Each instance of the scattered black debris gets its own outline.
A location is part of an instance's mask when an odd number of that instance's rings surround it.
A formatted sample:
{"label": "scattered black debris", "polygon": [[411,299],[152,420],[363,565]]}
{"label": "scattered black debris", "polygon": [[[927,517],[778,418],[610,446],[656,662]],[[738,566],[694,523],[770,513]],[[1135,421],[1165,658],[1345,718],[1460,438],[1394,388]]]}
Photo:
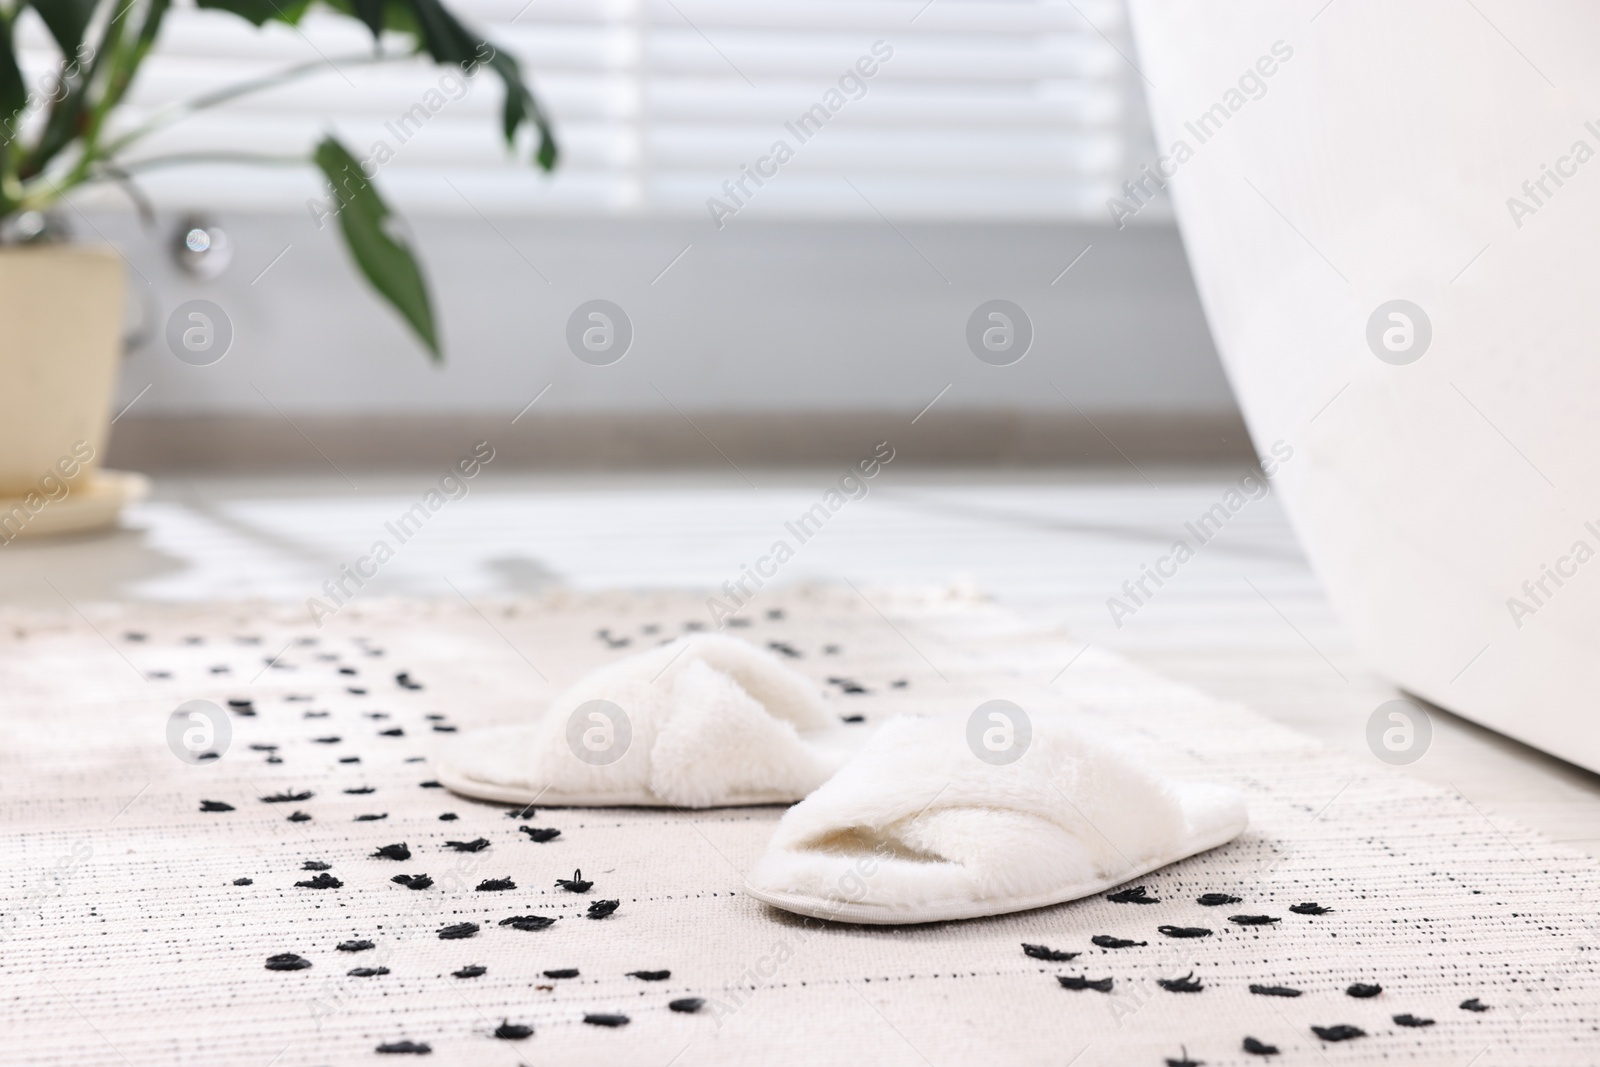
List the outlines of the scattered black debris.
{"label": "scattered black debris", "polygon": [[523,821],[530,821],[536,814],[536,808],[531,804],[523,808],[514,808],[506,811],[504,815],[508,818]]}
{"label": "scattered black debris", "polygon": [[303,718],[308,719],[319,719],[328,718],[331,713],[326,710],[308,710],[303,713]]}
{"label": "scattered black debris", "polygon": [[476,935],[481,928],[477,923],[464,922],[441,927],[437,932],[438,938],[444,940],[453,940],[470,938]]}
{"label": "scattered black debris", "polygon": [[300,802],[311,799],[315,794],[311,791],[307,790],[299,792],[282,792],[261,797],[260,800],[265,803],[275,803]]}
{"label": "scattered black debris", "polygon": [[421,690],[425,687],[411,678],[409,672],[398,672],[395,676],[396,683],[407,690]]}
{"label": "scattered black debris", "polygon": [[496,1038],[506,1040],[520,1040],[531,1036],[534,1032],[531,1026],[519,1024],[511,1024],[506,1019],[493,1031]]}
{"label": "scattered black debris", "polygon": [[338,668],[338,674],[352,676],[358,674],[358,670],[356,668],[348,666],[342,666]]}
{"label": "scattered black debris", "polygon": [[561,835],[560,829],[550,828],[537,828],[525,825],[517,828],[528,835],[533,842],[540,843],[548,842]]}
{"label": "scattered black debris", "polygon": [[1107,977],[1102,979],[1092,980],[1084,976],[1057,976],[1058,981],[1062,988],[1073,990],[1095,990],[1109,993],[1113,987],[1113,977]]}
{"label": "scattered black debris", "polygon": [[272,752],[278,749],[280,745],[268,743],[253,743],[248,746],[250,750],[261,752]]}
{"label": "scattered black debris", "polygon": [[486,839],[480,837],[468,842],[454,841],[445,841],[446,848],[461,852],[475,853],[489,847],[491,843]]}
{"label": "scattered black debris", "polygon": [[438,820],[449,822],[458,820],[459,816],[455,813],[444,813],[438,816]]}
{"label": "scattered black debris", "polygon": [[618,1014],[606,1014],[586,1013],[583,1020],[587,1024],[612,1028],[619,1027],[625,1025],[630,1021],[627,1016]]}
{"label": "scattered black debris", "polygon": [[348,788],[342,791],[348,795],[366,795],[376,792],[375,788],[370,786],[363,786],[359,787]]}
{"label": "scattered black debris", "polygon": [[487,968],[480,965],[468,965],[459,970],[452,973],[454,977],[464,979],[478,977],[486,973]]}
{"label": "scattered black debris", "polygon": [[1478,1013],[1485,1012],[1490,1010],[1490,1006],[1484,1004],[1477,998],[1475,997],[1462,1001],[1459,1006],[1460,1009]]}
{"label": "scattered black debris", "polygon": [[435,780],[429,780],[419,783],[419,788],[443,788],[442,783]]}
{"label": "scattered black debris", "polygon": [[1160,902],[1158,898],[1149,896],[1147,887],[1139,886],[1119,891],[1108,895],[1106,899],[1112,902],[1138,904],[1155,904]]}
{"label": "scattered black debris", "polygon": [[1207,928],[1193,927],[1181,927],[1170,925],[1162,925],[1158,927],[1158,931],[1166,936],[1176,938],[1203,938],[1211,935],[1213,931]]}
{"label": "scattered black debris", "polygon": [[424,716],[424,718],[430,721],[441,721],[447,717],[440,713],[429,713]]}
{"label": "scattered black debris", "polygon": [[210,668],[210,673],[215,674],[227,674],[231,673],[231,668],[226,665],[215,665]]}
{"label": "scattered black debris", "polygon": [[246,877],[242,877],[234,880],[232,885],[239,886],[247,886],[253,884],[253,879]]}
{"label": "scattered black debris", "polygon": [[391,716],[388,712],[378,711],[369,711],[362,714],[371,720],[378,721],[389,719]]}
{"label": "scattered black debris", "polygon": [[1065,962],[1076,958],[1080,953],[1052,949],[1046,946],[1038,944],[1022,943],[1022,948],[1025,955],[1031,958],[1052,962]]}
{"label": "scattered black debris", "polygon": [[215,760],[220,758],[220,754],[214,751],[209,751],[200,754],[196,757],[197,761],[208,761]]}
{"label": "scattered black debris", "polygon": [[149,677],[152,679],[170,679],[172,674],[168,671],[162,670],[156,670],[149,672]]}
{"label": "scattered black debris", "polygon": [[908,680],[904,679],[898,679],[891,682],[891,687],[897,689],[903,689],[908,687]]}
{"label": "scattered black debris", "polygon": [[510,877],[492,879],[485,879],[476,886],[476,891],[507,891],[516,889],[516,884]]}
{"label": "scattered black debris", "polygon": [[141,632],[129,631],[124,634],[124,639],[130,642],[142,642],[147,639],[147,635]]}
{"label": "scattered black debris", "polygon": [[1269,996],[1293,998],[1302,995],[1301,990],[1290,987],[1271,985],[1251,984],[1248,989],[1252,994]]}
{"label": "scattered black debris", "polygon": [[361,822],[366,822],[381,821],[388,818],[388,813],[368,813],[356,816],[354,821]]}
{"label": "scattered black debris", "polygon": [[1225,893],[1208,892],[1197,898],[1197,903],[1206,907],[1213,907],[1241,902],[1241,898]]}
{"label": "scattered black debris", "polygon": [[1277,917],[1262,915],[1252,915],[1243,914],[1230,916],[1229,921],[1239,925],[1247,926],[1268,925],[1277,923],[1281,920]]}
{"label": "scattered black debris", "polygon": [[593,883],[582,878],[581,870],[575,870],[574,875],[571,879],[557,879],[555,884],[570,892],[579,893],[587,893],[592,887]]}
{"label": "scattered black debris", "polygon": [[308,871],[323,871],[330,870],[332,866],[329,862],[315,860],[307,860],[303,862],[301,869]]}
{"label": "scattered black debris", "polygon": [[697,997],[690,997],[672,1000],[668,1006],[671,1011],[681,1013],[696,1013],[705,1005],[705,999]]}
{"label": "scattered black debris", "polygon": [[545,929],[551,926],[556,922],[555,918],[539,915],[525,915],[523,916],[514,916],[500,921],[498,925],[503,926],[508,926],[521,931],[535,931]]}
{"label": "scattered black debris", "polygon": [[378,736],[383,737],[400,737],[404,736],[404,731],[402,727],[392,727],[378,732]]}
{"label": "scattered black debris", "polygon": [[362,940],[352,940],[341,942],[336,946],[337,950],[345,952],[357,952],[369,950],[375,948],[375,943],[370,940],[360,939]]}
{"label": "scattered black debris", "polygon": [[212,800],[206,800],[202,799],[200,803],[200,811],[214,813],[231,811],[235,810],[234,806],[225,802]]}
{"label": "scattered black debris", "polygon": [[432,879],[426,873],[414,875],[408,875],[404,874],[393,876],[390,881],[413,890],[425,890],[434,884]]}
{"label": "scattered black debris", "polygon": [[357,967],[347,972],[348,975],[354,977],[373,977],[385,975],[391,973],[389,968],[380,966],[378,967]]}
{"label": "scattered black debris", "polygon": [[292,953],[280,953],[267,958],[265,965],[266,969],[276,971],[293,971],[307,969],[312,966],[311,961]]}
{"label": "scattered black debris", "polygon": [[598,630],[596,636],[610,648],[614,648],[626,647],[631,644],[631,638],[623,636],[619,637],[612,634],[608,628]]}
{"label": "scattered black debris", "polygon": [[1279,1049],[1275,1046],[1264,1043],[1253,1037],[1246,1036],[1243,1041],[1243,1051],[1252,1054],[1262,1056],[1271,1056],[1279,1054]]}
{"label": "scattered black debris", "polygon": [[1405,1027],[1419,1028],[1435,1025],[1435,1020],[1428,1018],[1421,1018],[1408,1013],[1392,1016],[1394,1024]]}
{"label": "scattered black debris", "polygon": [[310,821],[313,818],[307,813],[297,810],[288,817],[288,821],[299,823],[300,822]]}
{"label": "scattered black debris", "polygon": [[787,616],[783,608],[773,608],[766,611],[766,617],[770,620],[782,620]]}
{"label": "scattered black debris", "polygon": [[336,744],[341,742],[342,738],[337,735],[330,735],[325,737],[313,738],[314,742],[320,744]]}
{"label": "scattered black debris", "polygon": [[847,723],[861,723],[865,721],[865,716],[860,714],[840,716],[841,721]]}
{"label": "scattered black debris", "polygon": [[1304,915],[1320,915],[1329,913],[1332,909],[1322,906],[1315,902],[1305,902],[1291,906],[1289,910],[1294,913]]}
{"label": "scattered black debris", "polygon": [[345,756],[339,758],[338,762],[342,764],[357,764],[361,762],[360,756]]}
{"label": "scattered black debris", "polygon": [[1346,994],[1354,998],[1365,999],[1375,997],[1383,991],[1380,985],[1357,982],[1347,987]]}
{"label": "scattered black debris", "polygon": [[372,858],[384,858],[399,861],[404,861],[411,858],[411,852],[405,842],[381,846],[372,854]]}
{"label": "scattered black debris", "polygon": [[346,688],[346,692],[353,695],[362,696],[367,695],[367,691],[364,687],[348,686]]}
{"label": "scattered black debris", "polygon": [[565,968],[561,969],[547,970],[543,972],[544,976],[551,979],[569,979],[579,977],[579,970],[576,968]]}
{"label": "scattered black debris", "polygon": [[254,717],[256,712],[253,706],[253,701],[249,699],[228,699],[227,704],[230,711],[243,717]]}
{"label": "scattered black debris", "polygon": [[1312,1031],[1321,1039],[1328,1042],[1340,1042],[1354,1038],[1366,1036],[1365,1031],[1349,1024],[1340,1024],[1328,1027],[1312,1026]]}
{"label": "scattered black debris", "polygon": [[1175,1059],[1169,1057],[1164,1060],[1166,1067],[1203,1067],[1203,1061],[1196,1061],[1189,1058],[1187,1052],[1186,1047],[1182,1047],[1180,1053],[1180,1057]]}
{"label": "scattered black debris", "polygon": [[426,1043],[415,1042],[407,1040],[382,1044],[376,1046],[376,1052],[383,1054],[415,1054],[422,1055],[431,1054],[431,1047]]}
{"label": "scattered black debris", "polygon": [[1158,984],[1164,989],[1170,992],[1182,993],[1203,991],[1204,987],[1202,981],[1193,977],[1193,971],[1183,977],[1175,979],[1158,979]]}
{"label": "scattered black debris", "polygon": [[275,754],[273,754],[268,756],[264,762],[268,764],[281,764],[284,762],[282,758]]}
{"label": "scattered black debris", "polygon": [[312,889],[336,889],[343,887],[343,882],[337,878],[327,873],[320,873],[311,879],[294,883],[296,887]]}
{"label": "scattered black debris", "polygon": [[644,981],[661,981],[669,979],[671,975],[670,970],[655,970],[651,971],[641,970],[639,971],[627,972],[628,976],[637,978]]}
{"label": "scattered black debris", "polygon": [[613,914],[619,908],[620,900],[597,900],[589,904],[587,911],[587,919],[603,919]]}
{"label": "scattered black debris", "polygon": [[1107,949],[1120,949],[1132,947],[1145,947],[1147,943],[1124,939],[1108,935],[1096,935],[1091,938],[1091,942],[1099,947]]}
{"label": "scattered black debris", "polygon": [[453,725],[448,725],[439,723],[435,723],[432,727],[433,732],[450,733],[457,732],[457,727]]}
{"label": "scattered black debris", "polygon": [[786,657],[795,659],[802,658],[801,652],[786,641],[773,640],[768,642],[767,647],[772,650]]}

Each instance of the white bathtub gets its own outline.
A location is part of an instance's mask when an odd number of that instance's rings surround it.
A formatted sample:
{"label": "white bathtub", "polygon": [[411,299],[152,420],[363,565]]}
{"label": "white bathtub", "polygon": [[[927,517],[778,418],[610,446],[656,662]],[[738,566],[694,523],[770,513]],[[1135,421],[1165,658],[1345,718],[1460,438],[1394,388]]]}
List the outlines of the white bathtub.
{"label": "white bathtub", "polygon": [[[1396,684],[1441,706],[1593,770],[1600,767],[1600,270],[1600,4],[1441,0],[1248,1],[1131,0],[1138,54],[1183,236],[1215,340],[1257,445],[1283,438],[1296,450],[1274,478],[1303,544],[1366,659]],[[1376,355],[1367,338],[1372,313],[1394,299],[1420,306],[1432,326],[1429,347],[1404,351],[1406,322],[1382,316]]]}

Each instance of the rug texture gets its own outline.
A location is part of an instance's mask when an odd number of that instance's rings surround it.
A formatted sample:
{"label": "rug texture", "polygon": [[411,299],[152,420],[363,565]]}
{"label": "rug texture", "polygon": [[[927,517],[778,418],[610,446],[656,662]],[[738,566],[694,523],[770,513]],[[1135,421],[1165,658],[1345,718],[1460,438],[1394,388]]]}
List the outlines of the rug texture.
{"label": "rug texture", "polygon": [[[428,761],[453,731],[525,717],[581,672],[706,624],[704,599],[687,593],[565,594],[511,603],[358,601],[316,628],[301,609],[253,605],[109,608],[0,618],[0,924],[4,1062],[270,1067],[362,1063],[643,1065],[860,1063],[936,1067],[977,1064],[1579,1064],[1600,1063],[1600,868],[1593,862],[1376,761],[1355,763],[1247,709],[1216,701],[965,594],[799,588],[771,594],[735,634],[777,651],[826,691],[840,717],[959,713],[1005,698],[1037,717],[1071,710],[1123,732],[1159,768],[1177,777],[1230,783],[1247,794],[1253,826],[1237,841],[1085,901],[992,919],[911,927],[864,927],[803,920],[758,904],[741,889],[783,809],[764,807],[705,811],[515,809],[465,800],[435,786]],[[223,707],[220,724],[172,714],[195,699]],[[580,870],[586,893],[557,885]]]}

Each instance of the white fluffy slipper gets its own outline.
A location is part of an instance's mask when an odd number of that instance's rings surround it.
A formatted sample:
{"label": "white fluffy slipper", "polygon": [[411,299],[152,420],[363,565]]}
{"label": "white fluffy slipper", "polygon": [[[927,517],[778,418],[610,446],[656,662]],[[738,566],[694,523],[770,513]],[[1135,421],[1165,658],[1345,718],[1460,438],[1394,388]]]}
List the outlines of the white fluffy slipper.
{"label": "white fluffy slipper", "polygon": [[816,918],[872,924],[921,923],[996,915],[1065,902],[1104,890],[1183,858],[1225,843],[1244,831],[1249,819],[1241,796],[1226,787],[1169,781],[1143,765],[1120,744],[1054,717],[1033,719],[1031,742],[1016,761],[999,766],[975,755],[966,718],[892,719],[848,766],[782,817],[768,849],[747,880],[748,892],[768,904]]}
{"label": "white fluffy slipper", "polygon": [[532,723],[479,729],[456,737],[440,755],[438,780],[449,789],[471,797],[511,803],[557,806],[625,806],[701,808],[798,801],[829,778],[872,731],[866,726],[841,724],[812,682],[782,665],[773,654],[728,635],[691,635],[591,672],[559,695]]}

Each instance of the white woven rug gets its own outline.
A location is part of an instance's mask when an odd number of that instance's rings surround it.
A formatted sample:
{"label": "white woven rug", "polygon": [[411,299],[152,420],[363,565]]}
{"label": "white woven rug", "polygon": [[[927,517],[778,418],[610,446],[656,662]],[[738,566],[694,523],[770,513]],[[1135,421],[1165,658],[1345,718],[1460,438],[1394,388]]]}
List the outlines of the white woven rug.
{"label": "white woven rug", "polygon": [[[1104,897],[992,920],[906,928],[822,927],[761,907],[739,889],[781,811],[766,807],[703,813],[539,809],[527,822],[425,785],[439,726],[466,728],[522,715],[580,672],[705,620],[704,602],[687,594],[564,595],[513,604],[373,602],[349,607],[318,632],[299,610],[252,606],[109,609],[51,617],[0,616],[0,777],[4,1063],[243,1064],[247,1067],[412,1061],[379,1045],[428,1046],[417,1062],[491,1064],[1076,1064],[1249,1063],[1579,1064],[1600,1062],[1599,870],[1594,863],[1377,763],[1355,764],[1244,708],[1222,704],[967,597],[798,589],[769,595],[742,636],[792,648],[792,665],[826,684],[843,714],[961,711],[1002,696],[1040,715],[1067,705],[1120,725],[1168,771],[1233,783],[1248,792],[1254,827],[1241,841],[1139,880],[1158,904],[1115,903]],[[221,759],[191,766],[168,751],[167,718],[180,702],[251,700],[255,715],[231,714],[232,740]],[[1082,954],[1066,964],[1025,957],[1023,941]],[[559,917],[548,929],[521,931],[498,921],[526,913]],[[1057,975],[1113,979],[1111,991],[1063,989]],[[553,886],[578,867],[596,887],[581,898]],[[1160,924],[1213,929],[1210,937],[1174,940],[1157,932]],[[482,928],[468,939],[441,940],[439,929],[467,922]],[[618,899],[615,915],[590,922],[586,903]],[[1158,983],[1192,974],[1203,990],[1172,993]],[[1312,1031],[1341,1025],[1365,1034],[1331,1043]],[[433,886],[413,892],[390,879],[427,872]],[[534,1030],[521,1041],[493,1036],[504,1021]],[[1117,950],[1094,946],[1096,934],[1147,943]],[[1298,998],[1252,994],[1251,984],[1300,989]],[[404,842],[409,861],[373,857],[380,846]],[[279,953],[309,962],[302,970],[267,969]],[[1280,1052],[1267,1059],[1243,1051],[1247,1036]],[[1240,903],[1202,907],[1202,893],[1233,894]],[[1270,925],[1235,925],[1232,914],[1270,915]],[[1369,999],[1346,995],[1352,982],[1381,986]],[[487,848],[458,853],[445,842],[481,839]],[[696,1014],[668,1009],[687,997],[707,1002]],[[478,883],[501,877],[517,889],[479,892]],[[265,804],[259,797],[308,791],[307,799]],[[520,825],[562,831],[539,844]],[[1307,901],[1333,910],[1316,916],[1290,910]],[[627,1017],[621,1026],[585,1023],[592,1015]],[[324,875],[338,888],[297,888]]]}

